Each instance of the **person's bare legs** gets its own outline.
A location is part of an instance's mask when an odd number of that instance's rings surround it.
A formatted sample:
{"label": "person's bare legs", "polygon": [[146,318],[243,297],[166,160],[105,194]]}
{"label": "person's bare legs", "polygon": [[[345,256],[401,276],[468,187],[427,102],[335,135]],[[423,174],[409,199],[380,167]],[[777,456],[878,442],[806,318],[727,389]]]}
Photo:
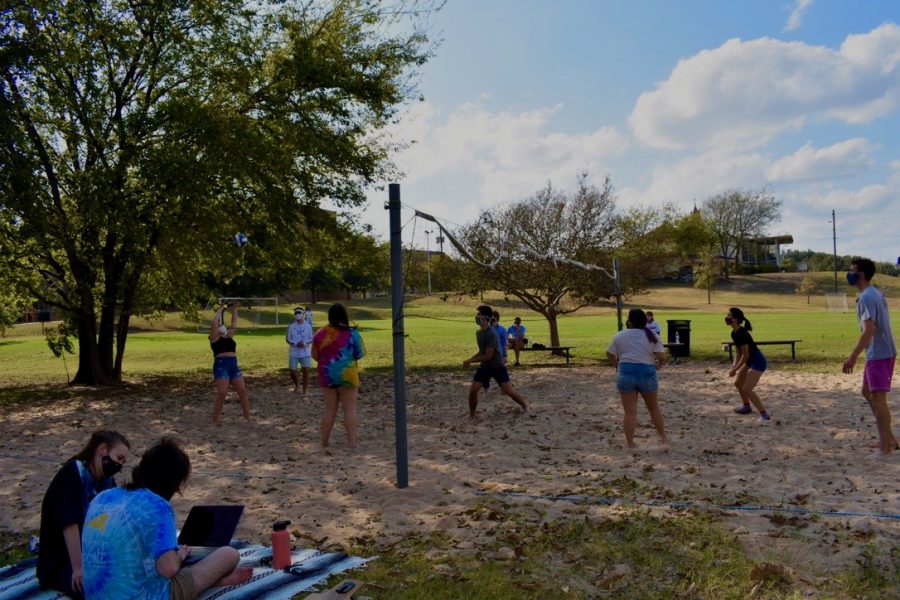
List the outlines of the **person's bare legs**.
{"label": "person's bare legs", "polygon": [[199,594],[211,587],[233,585],[248,581],[252,575],[252,567],[237,568],[240,556],[236,549],[227,546],[219,548],[203,559],[188,568],[194,582],[196,590]]}
{"label": "person's bare legs", "polygon": [[742,399],[745,398],[751,402],[760,413],[766,412],[766,408],[757,394],[754,390],[760,379],[762,374],[762,372],[751,369],[747,369],[743,380],[743,384],[741,389],[742,395]]}
{"label": "person's bare legs", "polygon": [[484,388],[483,384],[477,381],[473,381],[470,386],[468,395],[469,413],[470,419],[475,420],[478,402],[478,394],[480,390]]}
{"label": "person's bare legs", "polygon": [[294,370],[290,370],[290,375],[293,385],[293,392],[297,392],[298,390],[298,384],[297,373],[295,369]]}
{"label": "person's bare legs", "polygon": [[747,370],[746,368],[741,368],[736,374],[733,384],[737,389],[743,405],[749,407],[751,403],[749,398],[744,391],[744,386]]}
{"label": "person's bare legs", "polygon": [[231,381],[231,384],[237,392],[244,417],[247,420],[251,420],[250,405],[243,376]]}
{"label": "person's bare legs", "polygon": [[522,341],[516,340],[513,345],[515,356],[515,364],[519,366],[520,356],[520,351],[522,347]]}
{"label": "person's bare legs", "polygon": [[892,419],[889,407],[887,403],[887,391],[870,391],[864,382],[863,393],[864,397],[866,397],[876,421],[879,439],[878,449],[880,454],[885,455],[889,455],[897,446],[897,441],[893,433],[892,426]]}
{"label": "person's bare legs", "polygon": [[351,448],[355,448],[357,444],[357,436],[358,424],[357,409],[359,390],[358,388],[343,387],[339,389],[338,395],[343,409],[344,423],[349,444]]}
{"label": "person's bare legs", "polygon": [[330,436],[336,419],[338,404],[338,388],[323,388],[324,398],[324,409],[321,422],[321,427],[320,431],[321,437],[321,444],[323,448],[328,448]]}
{"label": "person's bare legs", "polygon": [[309,369],[304,367],[301,368],[302,388],[302,395],[306,396],[307,395],[309,375]]}
{"label": "person's bare legs", "polygon": [[636,428],[637,418],[637,404],[638,392],[634,391],[626,392],[620,390],[621,397],[624,411],[624,420],[623,422],[627,448],[635,448],[634,437],[634,433]]}
{"label": "person's bare legs", "polygon": [[669,441],[665,432],[664,419],[658,401],[658,390],[653,392],[641,393],[649,413],[652,421],[660,436],[661,440],[664,445],[668,445]]}
{"label": "person's bare legs", "polygon": [[226,377],[221,379],[216,379],[215,383],[217,394],[214,402],[212,416],[212,421],[213,425],[217,425],[220,417],[222,413],[229,386],[229,381]]}
{"label": "person's bare legs", "polygon": [[520,405],[524,412],[528,412],[529,404],[525,398],[514,388],[510,382],[506,382],[500,385],[501,392],[513,399],[516,403]]}

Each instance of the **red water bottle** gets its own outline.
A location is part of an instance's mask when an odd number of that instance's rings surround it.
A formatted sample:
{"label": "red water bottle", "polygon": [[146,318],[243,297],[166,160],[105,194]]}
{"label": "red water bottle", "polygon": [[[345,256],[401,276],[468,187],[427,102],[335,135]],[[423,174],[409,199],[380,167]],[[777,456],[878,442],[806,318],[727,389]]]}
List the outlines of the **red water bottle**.
{"label": "red water bottle", "polygon": [[281,569],[291,566],[292,562],[291,558],[290,535],[286,528],[291,523],[288,519],[274,522],[271,537],[271,542],[273,555],[272,566],[276,569]]}

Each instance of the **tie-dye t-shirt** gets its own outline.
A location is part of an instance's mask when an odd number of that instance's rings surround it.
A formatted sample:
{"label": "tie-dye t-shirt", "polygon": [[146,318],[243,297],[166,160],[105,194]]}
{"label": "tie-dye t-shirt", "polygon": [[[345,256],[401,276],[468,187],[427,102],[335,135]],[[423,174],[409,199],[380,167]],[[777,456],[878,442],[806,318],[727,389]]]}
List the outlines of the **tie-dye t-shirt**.
{"label": "tie-dye t-shirt", "polygon": [[178,549],[175,519],[171,506],[165,499],[146,489],[130,490],[117,488],[100,493],[91,503],[85,521],[82,541],[85,600],[124,600],[129,599],[168,600],[170,595],[170,581],[157,572],[156,560],[166,552]]}
{"label": "tie-dye t-shirt", "polygon": [[317,356],[318,379],[321,387],[359,387],[359,375],[356,361],[364,356],[365,350],[361,337],[357,330],[353,328],[347,329],[339,328],[328,325],[317,332],[313,340],[313,349]]}

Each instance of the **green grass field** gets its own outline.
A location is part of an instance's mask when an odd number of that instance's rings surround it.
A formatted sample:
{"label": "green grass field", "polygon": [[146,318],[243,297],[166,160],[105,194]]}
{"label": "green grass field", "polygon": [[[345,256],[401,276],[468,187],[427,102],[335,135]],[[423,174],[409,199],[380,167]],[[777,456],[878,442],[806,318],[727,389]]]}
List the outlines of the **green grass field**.
{"label": "green grass field", "polygon": [[[730,329],[722,322],[728,306],[741,306],[754,325],[753,333],[756,340],[799,339],[796,362],[790,361],[790,346],[769,346],[762,349],[778,368],[836,373],[859,335],[854,313],[827,312],[821,293],[808,300],[793,293],[798,274],[775,274],[766,276],[738,277],[731,285],[716,289],[710,305],[706,301],[706,292],[686,285],[664,285],[626,301],[626,305],[653,309],[666,337],[667,319],[691,320],[690,349],[692,360],[726,360],[721,343],[729,339]],[[404,323],[407,367],[411,369],[453,369],[475,351],[473,313],[480,300],[467,297],[437,295],[407,298]],[[176,312],[151,320],[135,319],[133,332],[129,335],[124,364],[125,379],[136,380],[156,376],[196,376],[208,373],[212,360],[205,334]],[[40,386],[66,384],[65,364],[50,353],[38,323],[15,326],[0,341],[0,358],[7,367],[0,376],[0,387]],[[604,359],[606,346],[618,327],[613,307],[588,307],[558,320],[561,344],[574,346],[575,364],[588,365]],[[279,327],[266,326],[251,330],[244,318],[237,336],[240,365],[249,377],[266,376],[287,368],[284,333],[290,317],[288,305],[282,306]],[[360,365],[365,369],[389,369],[393,364],[390,298],[348,301],[351,317],[359,326],[369,353]],[[484,299],[500,310],[503,322],[509,324],[514,316],[522,316],[530,341],[550,344],[547,320],[518,303],[495,294]],[[534,352],[523,355],[526,366],[559,362],[563,360],[543,353]],[[326,323],[326,303],[314,306],[316,326]],[[70,376],[77,366],[77,356],[66,357]],[[848,293],[851,312],[854,299]]]}

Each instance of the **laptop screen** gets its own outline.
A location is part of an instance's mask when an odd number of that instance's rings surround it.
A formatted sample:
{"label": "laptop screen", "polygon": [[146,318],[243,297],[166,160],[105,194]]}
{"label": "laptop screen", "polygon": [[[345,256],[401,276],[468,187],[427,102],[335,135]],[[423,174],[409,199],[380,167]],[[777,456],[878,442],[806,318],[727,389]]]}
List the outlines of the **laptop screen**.
{"label": "laptop screen", "polygon": [[229,545],[233,536],[244,509],[244,505],[215,505],[213,506],[195,506],[191,509],[178,538],[178,544],[193,546],[218,547]]}

